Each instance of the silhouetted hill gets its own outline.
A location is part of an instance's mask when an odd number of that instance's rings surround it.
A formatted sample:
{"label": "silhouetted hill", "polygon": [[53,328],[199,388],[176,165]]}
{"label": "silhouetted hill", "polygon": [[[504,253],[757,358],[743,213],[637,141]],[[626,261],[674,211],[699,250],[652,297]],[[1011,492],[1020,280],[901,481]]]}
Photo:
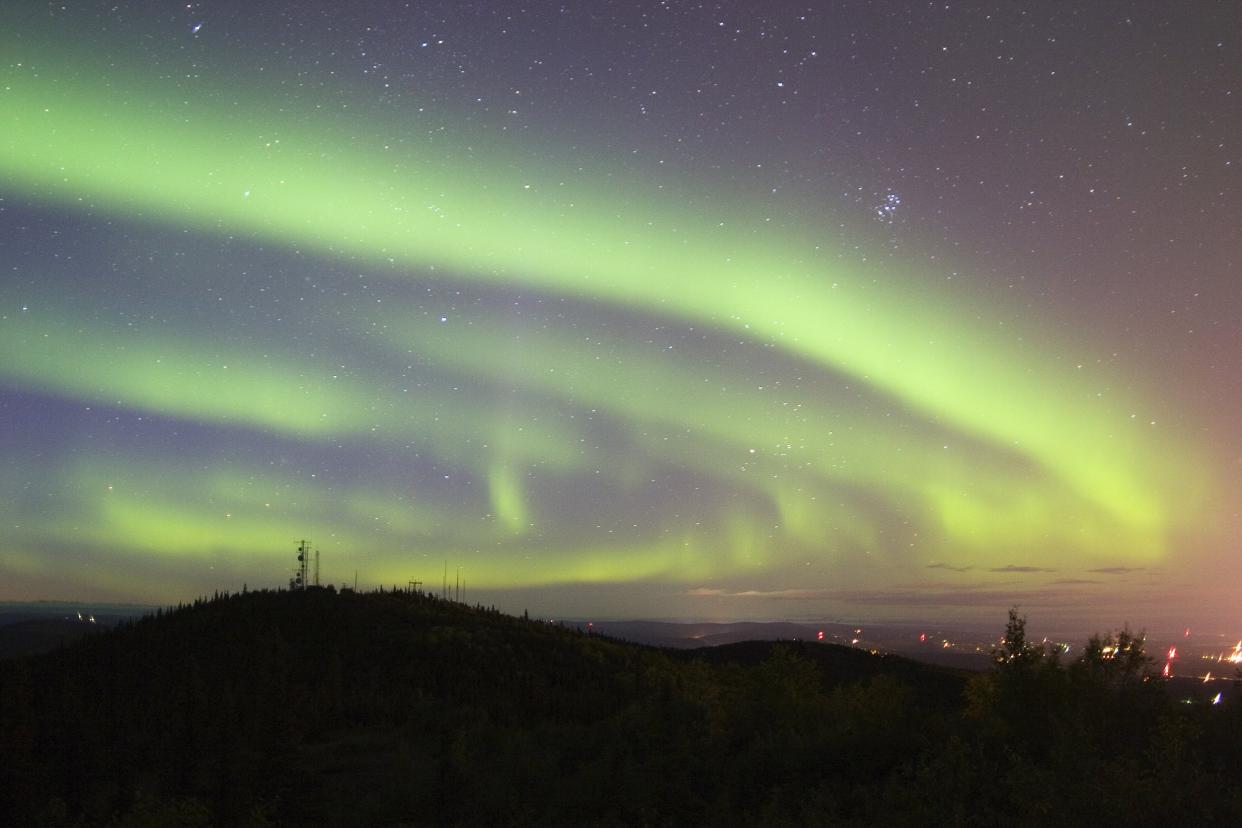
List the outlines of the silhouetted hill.
{"label": "silhouetted hill", "polygon": [[858,648],[807,641],[746,641],[716,646],[669,652],[676,659],[700,660],[711,665],[737,664],[746,667],[757,667],[772,659],[778,649],[808,660],[817,667],[822,685],[825,689],[868,681],[883,676],[899,680],[919,690],[924,703],[935,703],[947,708],[960,706],[966,683],[973,672],[925,664],[898,655],[883,653],[874,654]]}
{"label": "silhouetted hill", "polygon": [[1232,764],[1242,758],[1238,706],[1176,706],[1154,685],[1116,684],[1052,667],[975,676],[858,650],[804,642],[752,642],[690,652],[661,651],[407,592],[361,594],[312,589],[220,596],[134,622],[44,655],[0,663],[0,824],[366,825],[969,824],[1043,820],[1054,807],[1070,814],[1059,821],[1115,823],[1111,817],[1193,818],[1208,824],[1240,802]]}
{"label": "silhouetted hill", "polygon": [[[990,655],[970,642],[993,640],[995,630],[963,629],[946,630],[908,623],[880,624],[868,622],[863,630],[857,624],[823,621],[814,624],[787,622],[679,622],[640,620],[608,620],[594,621],[574,620],[567,624],[628,641],[671,649],[697,649],[753,641],[799,641],[845,645],[852,648],[900,655],[922,663],[971,672],[986,671],[991,665]],[[952,643],[942,646],[949,639],[962,644]]]}

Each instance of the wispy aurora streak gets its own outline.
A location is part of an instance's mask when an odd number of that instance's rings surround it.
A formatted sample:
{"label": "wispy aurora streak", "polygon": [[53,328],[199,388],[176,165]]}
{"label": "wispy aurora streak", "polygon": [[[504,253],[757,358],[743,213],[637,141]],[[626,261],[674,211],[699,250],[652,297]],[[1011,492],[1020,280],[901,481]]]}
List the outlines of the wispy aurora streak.
{"label": "wispy aurora streak", "polygon": [[[1049,336],[1000,328],[914,271],[877,275],[831,254],[811,229],[775,230],[736,208],[683,210],[676,200],[580,185],[575,170],[533,169],[494,149],[386,148],[380,139],[307,108],[283,112],[260,91],[226,106],[223,91],[190,102],[159,83],[112,78],[61,54],[6,68],[0,80],[0,191],[62,210],[84,211],[137,227],[156,225],[315,254],[318,270],[368,271],[388,284],[383,303],[339,303],[321,296],[282,311],[282,327],[196,321],[176,286],[149,281],[163,321],[125,329],[57,295],[53,272],[33,312],[0,323],[1,381],[18,389],[153,415],[213,433],[158,459],[84,446],[42,472],[49,488],[69,493],[45,528],[14,517],[24,572],[54,567],[53,546],[103,550],[128,564],[151,557],[214,561],[231,574],[269,571],[308,524],[378,580],[403,582],[411,568],[447,557],[468,563],[475,586],[503,587],[569,581],[762,577],[779,584],[789,564],[815,559],[837,583],[864,557],[899,567],[945,558],[996,567],[1033,554],[1049,565],[1159,559],[1174,531],[1197,520],[1202,478],[1192,452],[1148,424],[1144,402],[1101,393],[1109,378],[1089,377]],[[311,454],[323,480],[225,449],[235,434],[270,435]],[[426,284],[459,285],[478,302],[444,320],[423,313],[419,291]],[[542,302],[531,321],[486,298],[495,292]],[[406,469],[392,454],[415,447],[418,461]],[[304,331],[296,347],[278,331]]]}

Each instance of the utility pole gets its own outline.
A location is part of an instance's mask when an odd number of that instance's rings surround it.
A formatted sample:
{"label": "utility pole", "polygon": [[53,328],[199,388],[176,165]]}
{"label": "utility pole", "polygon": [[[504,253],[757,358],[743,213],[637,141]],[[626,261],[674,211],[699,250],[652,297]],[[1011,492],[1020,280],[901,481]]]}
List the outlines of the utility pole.
{"label": "utility pole", "polygon": [[314,584],[316,587],[320,586],[320,552],[317,547],[315,550],[314,563]]}

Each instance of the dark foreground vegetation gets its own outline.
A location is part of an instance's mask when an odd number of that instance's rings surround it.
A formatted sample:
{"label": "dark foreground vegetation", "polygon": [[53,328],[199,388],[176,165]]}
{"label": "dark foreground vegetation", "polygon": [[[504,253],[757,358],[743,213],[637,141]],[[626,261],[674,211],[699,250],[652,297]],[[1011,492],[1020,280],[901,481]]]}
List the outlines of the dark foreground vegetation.
{"label": "dark foreground vegetation", "polygon": [[739,645],[688,655],[632,645],[409,593],[359,594],[314,589],[224,596],[147,618],[43,656],[0,662],[0,825],[397,825],[401,824],[552,825],[770,825],[1226,824],[1242,812],[1242,711],[1239,705],[1178,705],[1147,672],[1139,638],[1095,639],[1082,658],[1068,666],[1025,642],[1022,618],[1012,617],[993,672],[971,676],[829,645],[801,643]]}

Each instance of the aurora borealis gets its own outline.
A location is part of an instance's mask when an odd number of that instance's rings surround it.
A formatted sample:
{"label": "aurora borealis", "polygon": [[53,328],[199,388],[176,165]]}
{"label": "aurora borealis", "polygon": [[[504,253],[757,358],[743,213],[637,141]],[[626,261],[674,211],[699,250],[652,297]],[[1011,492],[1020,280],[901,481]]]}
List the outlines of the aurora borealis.
{"label": "aurora borealis", "polygon": [[560,614],[683,617],[899,617],[987,612],[1015,603],[1062,616],[1226,622],[1240,578],[1238,492],[1242,288],[1234,284],[1242,210],[1235,146],[1242,89],[1224,4],[1189,20],[1153,3],[1116,13],[855,2],[817,6],[659,3],[503,4],[426,3],[419,6],[236,3],[12,5],[0,12],[0,412],[4,447],[0,599],[79,596],[155,602],[285,581],[300,537],[322,549],[325,581],[400,584],[461,569],[477,599]]}

